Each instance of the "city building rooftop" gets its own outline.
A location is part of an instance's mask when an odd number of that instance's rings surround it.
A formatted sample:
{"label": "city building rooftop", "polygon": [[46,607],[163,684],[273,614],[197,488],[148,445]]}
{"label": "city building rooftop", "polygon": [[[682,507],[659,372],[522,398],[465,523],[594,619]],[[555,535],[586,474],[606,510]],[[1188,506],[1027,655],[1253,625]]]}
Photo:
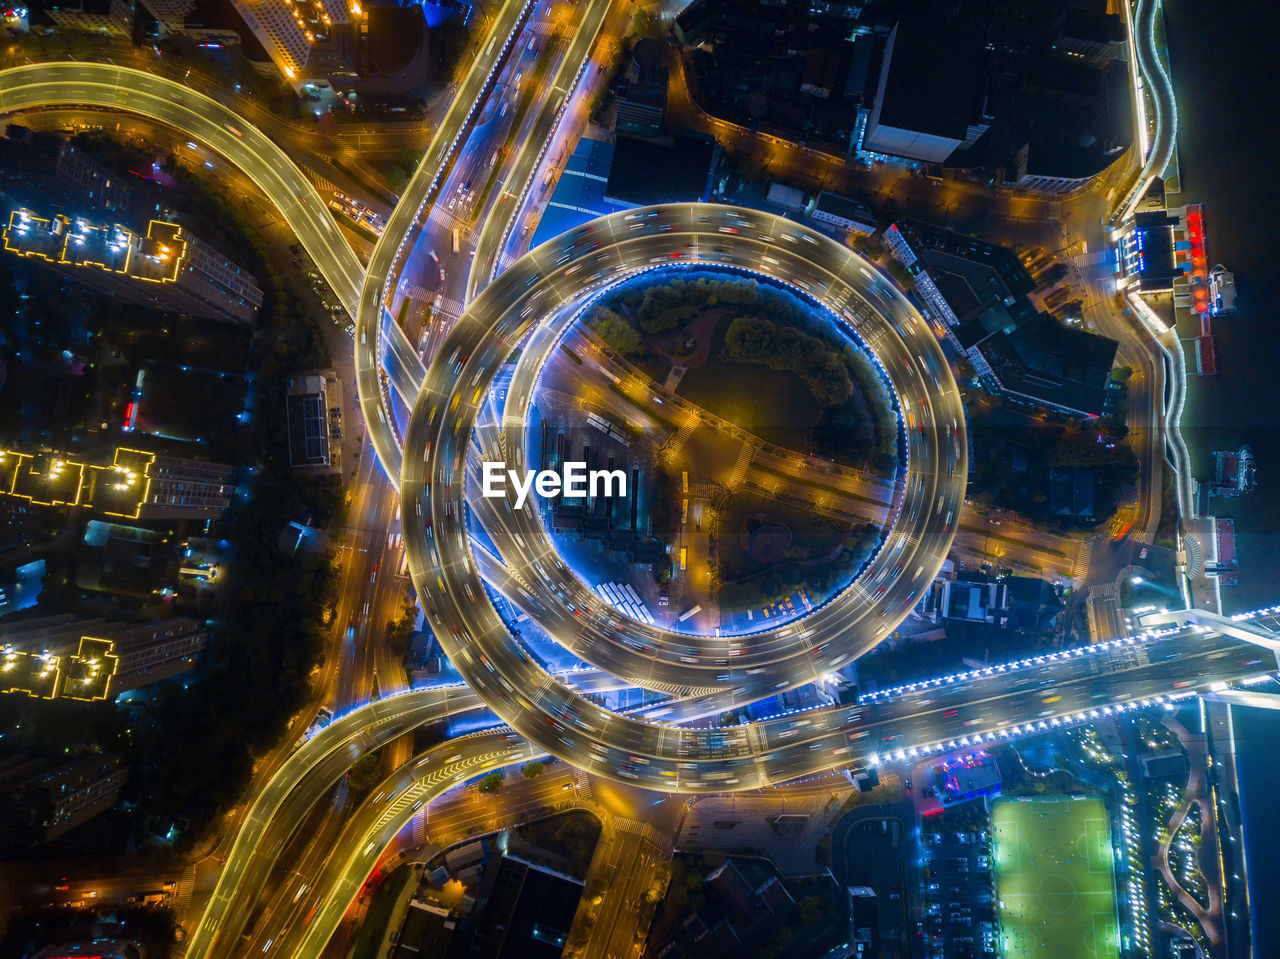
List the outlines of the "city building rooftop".
{"label": "city building rooftop", "polygon": [[716,153],[716,143],[709,138],[682,136],[668,142],[620,136],[616,142],[605,191],[605,200],[636,206],[685,201],[706,202],[710,195],[713,164]]}
{"label": "city building rooftop", "polygon": [[1100,416],[1104,410],[1110,373],[1119,347],[1116,341],[1082,330],[1066,327],[1045,314],[1038,314],[1011,333],[998,332],[983,342],[983,355],[1005,390],[1039,402],[1091,416]]}

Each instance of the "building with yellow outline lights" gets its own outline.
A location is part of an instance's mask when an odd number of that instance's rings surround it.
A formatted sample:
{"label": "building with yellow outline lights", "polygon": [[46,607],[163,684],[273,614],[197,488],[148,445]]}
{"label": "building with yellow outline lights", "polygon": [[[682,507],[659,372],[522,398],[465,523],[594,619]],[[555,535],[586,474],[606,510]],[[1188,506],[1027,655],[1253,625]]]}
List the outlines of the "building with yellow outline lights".
{"label": "building with yellow outline lights", "polygon": [[23,693],[40,698],[58,698],[92,701],[106,699],[119,661],[113,654],[114,643],[86,636],[81,638],[75,652],[54,653],[47,651],[30,652],[7,646],[0,649],[0,692]]}
{"label": "building with yellow outline lights", "polygon": [[249,324],[264,298],[255,278],[209,245],[176,224],[153,219],[143,237],[121,224],[98,225],[84,218],[58,213],[42,216],[26,208],[11,211],[2,239],[5,252],[32,258],[113,296],[142,307],[178,313],[198,318]]}
{"label": "building with yellow outline lights", "polygon": [[201,623],[187,618],[169,618],[140,624],[114,623],[100,619],[78,620],[71,614],[60,614],[12,624],[0,631],[0,693],[24,694],[37,698],[94,701],[106,699],[192,669],[207,642],[207,631]]}
{"label": "building with yellow outline lights", "polygon": [[117,449],[111,466],[88,463],[56,453],[30,453],[0,448],[0,494],[22,498],[35,505],[54,507],[83,507],[120,519],[216,519],[230,504],[233,492],[232,467],[125,448]]}

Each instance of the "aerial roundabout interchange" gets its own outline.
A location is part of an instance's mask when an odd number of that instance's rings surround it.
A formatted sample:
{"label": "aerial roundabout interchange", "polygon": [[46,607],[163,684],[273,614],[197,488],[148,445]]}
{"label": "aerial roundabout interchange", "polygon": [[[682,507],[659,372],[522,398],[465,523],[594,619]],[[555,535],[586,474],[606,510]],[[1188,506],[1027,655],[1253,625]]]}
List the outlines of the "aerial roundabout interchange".
{"label": "aerial roundabout interchange", "polygon": [[[303,175],[264,134],[224,107],[178,83],[125,67],[75,63],[26,66],[4,71],[0,109],[8,111],[71,103],[149,115],[203,139],[251,176],[277,205],[357,320],[357,383],[373,446],[389,477],[399,476],[409,567],[432,628],[475,693],[531,744],[599,774],[619,778],[616,761],[628,755],[649,760],[627,779],[670,791],[745,789],[848,763],[857,755],[807,752],[784,761],[769,745],[770,723],[715,730],[673,725],[673,721],[710,715],[807,683],[850,662],[893,630],[932,581],[950,546],[966,480],[963,407],[932,331],[890,281],[865,259],[809,228],[762,212],[715,205],[680,204],[608,216],[530,252],[498,275],[470,304],[422,380],[401,453],[382,383],[389,319],[382,296],[405,245],[382,244],[357,293],[351,253],[331,228],[323,203]],[[510,598],[570,651],[624,681],[673,695],[664,723],[607,712],[544,672],[512,638],[485,595],[463,518],[467,442],[491,379],[525,341],[499,429],[481,428],[476,438],[493,456],[518,466],[521,444],[503,444],[502,431],[521,428],[530,394],[519,385],[531,381],[577,306],[602,289],[659,264],[728,266],[787,284],[839,317],[884,366],[908,429],[899,437],[906,449],[893,522],[877,554],[853,584],[807,617],[772,630],[736,637],[680,637],[618,615],[562,564],[533,510],[515,511],[506,500],[478,500],[479,518],[502,551],[502,569],[483,556],[480,565],[516,592]],[[449,155],[438,149],[423,163],[388,225],[390,236],[411,234]],[[675,651],[699,644],[693,665]],[[624,634],[639,642],[645,653],[619,641]],[[467,356],[459,372],[449,359]]]}
{"label": "aerial roundabout interchange", "polygon": [[[478,773],[547,752],[602,776],[667,792],[695,794],[754,788],[868,760],[881,740],[867,733],[863,707],[836,706],[805,711],[805,734],[797,736],[795,715],[730,727],[678,725],[807,683],[846,664],[893,630],[930,585],[950,546],[966,480],[964,425],[958,392],[932,331],[882,274],[853,252],[791,221],[753,211],[715,205],[677,204],[612,214],[544,244],[505,269],[470,303],[428,367],[393,464],[399,464],[402,521],[410,570],[428,622],[469,689],[414,691],[388,699],[342,718],[303,747],[323,771],[294,771],[330,784],[356,755],[351,736],[363,736],[360,753],[389,740],[411,725],[487,704],[510,728],[455,740],[400,768],[379,792],[392,795],[385,808],[367,802],[348,826],[319,887],[331,890],[326,907],[302,934],[298,955],[316,955],[389,842],[429,798]],[[482,455],[522,467],[523,445],[504,438],[521,434],[538,372],[567,325],[603,290],[655,266],[676,264],[724,266],[780,281],[828,308],[879,360],[892,384],[905,423],[896,515],[877,553],[848,588],[802,619],[770,630],[731,637],[677,635],[624,617],[603,602],[560,560],[534,510],[514,510],[510,499],[467,498],[468,475]],[[486,595],[482,573],[565,647],[611,676],[670,694],[672,705],[661,721],[603,709],[577,688],[546,672],[512,635]],[[244,875],[223,881],[197,933],[210,940],[231,897],[260,886],[268,864],[249,861]],[[496,374],[515,361],[505,406],[491,423],[480,419]],[[465,525],[472,507],[502,559],[472,545]],[[357,338],[376,343],[387,313],[357,314]],[[257,800],[236,847],[261,828]]]}
{"label": "aerial roundabout interchange", "polygon": [[[1151,618],[1144,634],[877,692],[852,705],[822,707],[724,729],[698,728],[697,720],[806,683],[851,661],[893,630],[932,581],[951,544],[967,474],[965,426],[959,393],[929,327],[890,282],[864,259],[807,228],[757,211],[684,204],[614,215],[592,222],[590,240],[575,231],[539,247],[488,281],[425,371],[385,303],[450,165],[530,11],[533,0],[505,0],[365,268],[338,232],[314,186],[283,150],[238,113],[185,85],[148,72],[103,63],[45,63],[0,70],[0,114],[68,105],[137,114],[170,125],[218,152],[250,178],[277,208],[355,321],[357,387],[368,439],[388,477],[399,481],[407,551],[416,590],[433,629],[468,685],[426,687],[388,695],[343,714],[282,761],[230,825],[234,838],[185,953],[190,957],[243,955],[243,935],[290,839],[356,759],[426,724],[490,707],[508,725],[450,739],[403,764],[349,815],[303,896],[271,916],[273,955],[320,956],[389,844],[431,799],[471,777],[550,753],[599,775],[659,790],[693,795],[748,789],[859,763],[910,759],[1191,696],[1258,672],[1254,651],[1227,664],[1221,658],[1243,643],[1279,648],[1271,634],[1195,610]],[[462,517],[466,474],[481,456],[519,465],[523,444],[504,442],[504,432],[520,429],[540,362],[587,298],[659,263],[729,267],[784,283],[831,310],[879,360],[897,396],[904,464],[885,540],[853,584],[808,616],[770,631],[730,638],[678,636],[680,647],[699,644],[693,664],[671,654],[674,639],[607,608],[560,560],[535,515],[500,500],[469,501],[502,558],[470,544]],[[481,588],[482,576],[573,653],[600,668],[560,678],[544,672],[509,634]],[[558,123],[607,10],[606,0],[592,0],[537,129],[546,134]],[[667,693],[661,716],[626,715],[603,710],[581,693],[629,683]],[[1096,660],[1121,645],[1150,657],[1101,707],[1091,698]],[[1046,669],[1054,671],[1063,709],[1050,720],[1028,721],[1022,706]],[[516,369],[497,423],[479,416],[490,381],[513,358]],[[414,406],[402,441],[391,410],[390,386]],[[976,731],[963,719],[978,702],[984,714]],[[526,189],[535,174],[521,166],[512,181]],[[617,640],[636,638],[645,653]]]}
{"label": "aerial roundabout interchange", "polygon": [[502,557],[504,592],[551,636],[578,657],[632,684],[673,695],[679,719],[713,715],[812,681],[847,664],[892,631],[929,587],[950,546],[967,476],[960,396],[932,331],[882,274],[858,255],[815,231],[770,214],[719,205],[677,204],[612,214],[544,244],[509,266],[472,301],[428,368],[405,434],[399,482],[409,568],[428,621],[450,659],[477,695],[530,743],[592,772],[674,792],[753,788],[850,763],[847,743],[828,751],[772,749],[769,722],[720,729],[678,725],[606,710],[550,675],[516,641],[484,593],[481,563],[467,538],[464,506],[473,435],[492,380],[515,357],[515,370],[497,423],[479,427],[475,440],[484,456],[522,469],[523,444],[503,441],[504,434],[522,435],[536,376],[565,327],[599,291],[657,266],[715,264],[782,282],[827,308],[876,356],[892,384],[905,424],[898,440],[906,445],[892,519],[879,550],[851,585],[802,619],[744,636],[688,636],[626,618],[603,601],[560,560],[535,510],[515,510],[510,499],[469,499]]}
{"label": "aerial roundabout interchange", "polygon": [[[291,756],[251,804],[212,899],[188,947],[189,956],[232,950],[249,914],[243,902],[263,889],[280,848],[309,808],[292,798],[338,780],[354,759],[424,723],[487,705],[511,727],[451,741],[396,771],[401,786],[383,808],[361,807],[327,865],[327,902],[294,945],[294,955],[318,954],[386,844],[433,795],[482,772],[548,752],[596,774],[668,792],[702,793],[755,788],[867,760],[874,751],[858,729],[860,710],[844,706],[808,710],[805,735],[787,742],[793,716],[725,728],[681,724],[803,685],[850,662],[892,631],[928,588],[950,547],[967,475],[964,417],[957,388],[930,327],[875,265],[821,234],[768,213],[716,205],[678,204],[608,215],[535,249],[501,272],[470,304],[425,372],[401,447],[389,414],[381,365],[389,316],[382,299],[405,243],[373,262],[356,293],[350,252],[334,233],[318,193],[268,138],[224,107],[177,83],[126,68],[94,64],[57,64],[0,71],[0,112],[70,103],[149,115],[202,139],[250,175],[278,207],[356,319],[357,383],[373,446],[389,476],[398,477],[409,569],[431,627],[469,687],[415,690],[356,709],[317,735]],[[560,561],[534,510],[515,511],[508,500],[472,501],[502,560],[478,556],[467,537],[464,502],[473,446],[518,468],[522,444],[504,442],[504,433],[522,428],[537,371],[563,331],[591,296],[657,264],[727,267],[784,284],[828,309],[874,354],[892,385],[901,421],[902,463],[891,523],[878,551],[850,586],[802,619],[773,629],[728,638],[679,636],[625,617],[605,604]],[[608,711],[542,669],[512,636],[484,592],[482,571],[565,648],[620,680],[669,694],[672,706],[661,720]],[[423,164],[410,187],[387,228],[391,236],[407,236],[418,222],[449,155],[445,152]],[[515,372],[498,423],[476,425],[490,382],[518,352]],[[697,657],[675,655],[693,643]]]}
{"label": "aerial roundabout interchange", "polygon": [[[854,704],[813,708],[749,724],[713,729],[697,720],[807,683],[848,663],[892,631],[933,581],[953,539],[967,475],[965,424],[958,391],[931,329],[887,278],[857,254],[804,226],[762,212],[715,205],[681,204],[616,213],[543,244],[501,272],[474,298],[426,370],[391,317],[386,300],[476,109],[529,8],[528,0],[506,0],[493,24],[494,39],[474,62],[365,268],[360,266],[307,177],[266,135],[228,108],[176,81],[107,63],[49,63],[0,70],[0,114],[65,104],[145,115],[202,141],[250,177],[275,205],[355,320],[356,377],[368,438],[388,476],[399,481],[405,538],[413,581],[431,626],[468,685],[425,687],[385,696],[341,715],[282,761],[231,824],[231,840],[217,883],[186,946],[189,957],[242,955],[242,937],[292,835],[356,760],[425,724],[489,708],[508,724],[449,740],[402,765],[349,815],[303,896],[272,915],[273,955],[319,956],[389,844],[431,799],[469,778],[549,753],[601,776],[670,793],[697,795],[755,788],[837,768],[926,756],[1099,715],[1099,710],[1143,708],[1208,689],[1206,677],[1252,676],[1258,659],[1220,660],[1240,642],[1259,642],[1254,633],[1219,619],[1188,630],[1185,614],[1157,631],[883,691]],[[658,264],[722,267],[783,283],[827,309],[877,358],[892,385],[901,422],[899,482],[884,540],[852,585],[804,618],[750,635],[678,637],[626,618],[601,602],[561,561],[532,510],[512,510],[509,500],[469,500],[500,557],[469,542],[463,513],[467,474],[482,457],[522,466],[523,446],[504,437],[521,429],[541,363],[582,306],[602,291]],[[600,668],[561,677],[546,673],[510,634],[484,593],[482,578],[524,610],[569,651]],[[1100,707],[1090,697],[1097,671],[1092,657],[1118,646],[1142,646],[1150,660]],[[661,717],[610,712],[582,694],[631,684],[667,693]],[[1026,705],[1046,669],[1053,671],[1063,708],[1052,720],[1027,721]],[[480,415],[495,374],[514,361],[505,408]],[[414,403],[403,438],[397,432],[385,383]],[[566,102],[563,94],[546,119],[553,124]],[[677,642],[697,656],[674,655]]]}

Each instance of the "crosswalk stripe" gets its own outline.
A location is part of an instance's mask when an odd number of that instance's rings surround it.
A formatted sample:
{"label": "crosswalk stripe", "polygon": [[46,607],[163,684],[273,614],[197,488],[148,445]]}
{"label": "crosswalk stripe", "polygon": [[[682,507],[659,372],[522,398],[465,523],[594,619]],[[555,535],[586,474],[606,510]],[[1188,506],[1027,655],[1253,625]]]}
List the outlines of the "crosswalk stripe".
{"label": "crosswalk stripe", "polygon": [[318,191],[338,192],[334,184],[313,171],[309,169],[304,168],[304,173]]}
{"label": "crosswalk stripe", "polygon": [[440,300],[440,310],[454,317],[460,317],[464,310],[463,304],[458,300],[448,297],[442,297]]}
{"label": "crosswalk stripe", "polygon": [[195,884],[196,865],[191,864],[178,883],[175,892],[175,900],[184,910],[190,906]]}
{"label": "crosswalk stripe", "polygon": [[451,212],[437,205],[433,206],[429,214],[429,219],[445,225],[448,229],[458,229],[465,233],[467,224]]}
{"label": "crosswalk stripe", "polygon": [[730,489],[735,489],[742,485],[756,448],[751,443],[744,443],[728,483]]}
{"label": "crosswalk stripe", "polygon": [[1090,538],[1082,542],[1077,554],[1076,563],[1076,571],[1073,581],[1075,588],[1081,587],[1086,580],[1093,547],[1093,540]]}

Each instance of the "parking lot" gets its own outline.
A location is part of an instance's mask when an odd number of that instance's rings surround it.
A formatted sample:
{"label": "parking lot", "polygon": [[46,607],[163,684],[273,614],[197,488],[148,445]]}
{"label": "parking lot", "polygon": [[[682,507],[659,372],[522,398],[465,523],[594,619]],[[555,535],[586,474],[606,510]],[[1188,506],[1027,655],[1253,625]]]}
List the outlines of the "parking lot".
{"label": "parking lot", "polygon": [[868,886],[875,891],[878,914],[880,955],[886,959],[903,959],[921,954],[909,938],[908,904],[903,898],[912,878],[908,875],[909,863],[917,854],[911,833],[900,818],[891,815],[857,820],[844,832],[842,855],[836,864],[845,886]]}
{"label": "parking lot", "polygon": [[968,830],[957,832],[932,832],[926,819],[923,841],[928,879],[926,900],[931,954],[935,959],[976,959],[997,954],[990,860],[989,833],[985,830]]}

